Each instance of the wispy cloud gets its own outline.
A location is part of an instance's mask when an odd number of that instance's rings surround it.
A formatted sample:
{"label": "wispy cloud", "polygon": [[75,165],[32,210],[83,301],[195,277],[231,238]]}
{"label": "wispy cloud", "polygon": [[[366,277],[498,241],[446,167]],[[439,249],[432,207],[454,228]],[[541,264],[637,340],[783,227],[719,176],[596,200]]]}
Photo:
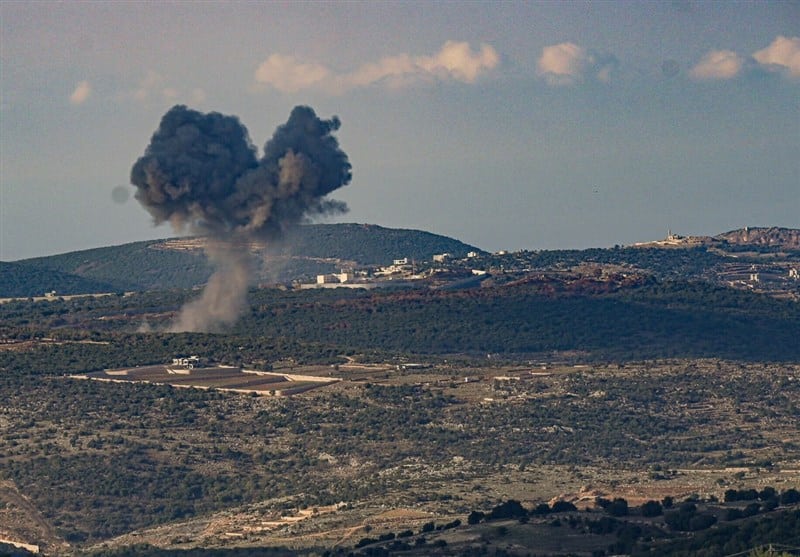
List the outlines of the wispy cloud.
{"label": "wispy cloud", "polygon": [[736,52],[728,50],[715,50],[706,53],[700,61],[690,70],[689,75],[693,78],[699,80],[725,80],[734,78],[741,72],[743,65],[743,60]]}
{"label": "wispy cloud", "polygon": [[79,82],[70,96],[69,99],[70,104],[74,105],[78,105],[82,104],[87,101],[90,96],[91,96],[92,90],[90,83],[86,81]]}
{"label": "wispy cloud", "polygon": [[800,37],[793,37],[789,38],[782,36],[778,36],[770,45],[765,48],[754,53],[753,58],[760,64],[770,69],[786,72],[789,76],[796,78],[800,77]]}
{"label": "wispy cloud", "polygon": [[299,60],[294,57],[276,54],[270,56],[256,68],[254,77],[257,84],[290,93],[306,89],[317,89],[337,94],[356,88],[379,84],[389,87],[397,87],[425,80],[453,80],[472,84],[482,75],[498,65],[501,59],[494,48],[483,43],[478,51],[473,50],[467,42],[447,41],[438,52],[432,55],[416,56],[401,54],[383,58],[375,62],[365,64],[350,72],[339,73],[319,63]]}
{"label": "wispy cloud", "polygon": [[610,55],[600,55],[571,42],[566,42],[544,47],[537,63],[537,74],[553,86],[561,86],[572,85],[585,79],[590,78],[605,82],[610,81],[612,72],[617,64],[616,58]]}
{"label": "wispy cloud", "polygon": [[164,80],[162,76],[155,71],[149,70],[145,76],[140,82],[138,87],[132,93],[132,97],[139,102],[143,102],[155,96],[159,96],[160,92],[164,90]]}
{"label": "wispy cloud", "polygon": [[315,63],[305,63],[298,61],[295,57],[278,54],[273,54],[259,65],[255,73],[255,79],[257,83],[270,86],[280,91],[289,93],[314,87],[330,79],[332,72],[325,66]]}
{"label": "wispy cloud", "polygon": [[123,97],[142,103],[153,101],[164,101],[175,102],[179,101],[190,102],[194,104],[200,104],[205,101],[206,95],[203,89],[198,88],[185,92],[173,86],[166,81],[162,75],[150,69],[139,83],[137,87],[131,91],[127,92]]}
{"label": "wispy cloud", "polygon": [[189,97],[192,103],[197,105],[202,104],[206,101],[207,95],[205,91],[201,88],[195,88],[189,93]]}

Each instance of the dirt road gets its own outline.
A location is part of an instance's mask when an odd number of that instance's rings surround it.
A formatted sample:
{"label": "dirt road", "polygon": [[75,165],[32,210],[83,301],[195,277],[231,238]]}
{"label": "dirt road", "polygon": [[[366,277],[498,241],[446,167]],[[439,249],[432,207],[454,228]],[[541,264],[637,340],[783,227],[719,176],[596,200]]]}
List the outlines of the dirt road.
{"label": "dirt road", "polygon": [[8,516],[0,529],[0,536],[22,542],[34,544],[45,544],[52,547],[59,546],[66,546],[64,540],[59,537],[54,527],[43,517],[34,504],[17,489],[13,482],[5,480],[0,482],[0,500],[7,505]]}

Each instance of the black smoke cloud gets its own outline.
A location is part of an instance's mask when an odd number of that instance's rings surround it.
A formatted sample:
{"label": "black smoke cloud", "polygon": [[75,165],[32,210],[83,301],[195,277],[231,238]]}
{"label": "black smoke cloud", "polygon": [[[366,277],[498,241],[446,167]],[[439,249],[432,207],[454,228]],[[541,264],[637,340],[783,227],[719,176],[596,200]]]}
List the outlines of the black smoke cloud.
{"label": "black smoke cloud", "polygon": [[136,199],[153,215],[156,225],[168,221],[180,231],[186,227],[218,237],[271,238],[308,216],[347,210],[343,203],[322,199],[329,193],[349,183],[352,167],[333,134],[341,125],[337,117],[324,121],[308,106],[295,107],[286,123],[278,128],[265,146],[263,156],[259,161],[246,129],[236,117],[213,113],[205,114],[178,104],[166,113],[143,156],[136,161],[131,172],[131,183],[137,187]]}
{"label": "black smoke cloud", "polygon": [[260,160],[245,127],[236,117],[213,112],[205,114],[177,104],[164,115],[145,152],[131,168],[131,182],[137,189],[135,198],[150,212],[156,225],[169,221],[176,231],[190,230],[210,237],[207,252],[217,267],[201,298],[184,307],[172,331],[203,331],[234,322],[244,305],[250,266],[247,243],[277,239],[292,226],[311,216],[347,211],[344,203],[325,198],[328,194],[351,182],[351,166],[333,134],[340,126],[339,119],[321,120],[309,106],[298,106],[293,109],[287,122],[277,128],[273,136],[265,145]]}

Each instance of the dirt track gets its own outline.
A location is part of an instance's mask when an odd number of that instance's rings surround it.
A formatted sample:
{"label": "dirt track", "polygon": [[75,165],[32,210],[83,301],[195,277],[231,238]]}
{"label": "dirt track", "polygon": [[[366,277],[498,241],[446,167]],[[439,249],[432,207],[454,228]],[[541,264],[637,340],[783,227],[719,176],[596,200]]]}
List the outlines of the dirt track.
{"label": "dirt track", "polygon": [[9,516],[5,517],[0,528],[0,536],[20,542],[39,545],[43,543],[48,547],[53,548],[58,546],[67,547],[66,542],[60,538],[52,525],[43,517],[34,504],[19,491],[12,481],[0,481],[0,501],[5,502],[10,508]]}

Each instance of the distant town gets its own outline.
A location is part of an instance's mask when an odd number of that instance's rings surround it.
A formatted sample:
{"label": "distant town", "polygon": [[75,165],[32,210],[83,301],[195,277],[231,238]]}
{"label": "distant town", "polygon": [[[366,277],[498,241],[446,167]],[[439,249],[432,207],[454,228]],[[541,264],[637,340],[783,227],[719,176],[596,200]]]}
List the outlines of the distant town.
{"label": "distant town", "polygon": [[[590,255],[572,266],[561,261],[553,265],[537,263],[534,257],[542,252],[524,250],[512,252],[502,250],[491,254],[469,251],[464,258],[448,253],[434,254],[431,259],[422,261],[401,257],[394,259],[391,265],[379,266],[344,267],[337,273],[318,274],[315,282],[296,281],[293,286],[300,289],[321,288],[360,288],[403,287],[465,288],[479,285],[485,281],[494,283],[517,280],[535,273],[543,280],[569,281],[589,278],[600,281],[612,281],[642,276],[652,272],[633,263],[621,262],[593,261]],[[702,277],[693,277],[691,272],[680,278],[698,278],[724,286],[794,298],[800,294],[800,262],[783,252],[758,250],[758,244],[751,250],[732,250],[730,245],[714,237],[702,236],[682,236],[669,231],[664,239],[651,242],[636,243],[627,248],[613,248],[617,250],[678,249],[690,250],[698,248],[719,258],[715,265],[702,270]]]}

